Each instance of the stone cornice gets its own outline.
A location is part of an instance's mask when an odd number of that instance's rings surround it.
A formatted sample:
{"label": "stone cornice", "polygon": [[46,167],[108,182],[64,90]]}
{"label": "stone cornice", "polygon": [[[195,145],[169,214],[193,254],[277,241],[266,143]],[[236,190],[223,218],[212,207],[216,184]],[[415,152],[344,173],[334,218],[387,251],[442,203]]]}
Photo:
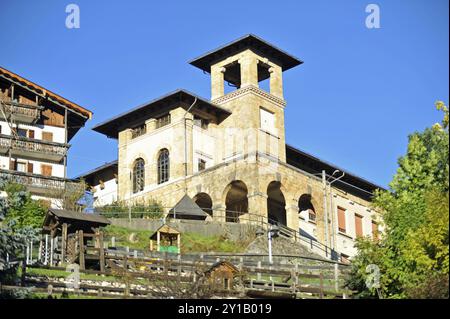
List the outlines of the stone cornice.
{"label": "stone cornice", "polygon": [[253,85],[248,85],[248,86],[238,89],[225,95],[215,99],[211,101],[216,104],[222,104],[230,101],[234,99],[242,96],[251,92],[265,99],[282,107],[286,107],[286,101],[282,99],[264,91]]}

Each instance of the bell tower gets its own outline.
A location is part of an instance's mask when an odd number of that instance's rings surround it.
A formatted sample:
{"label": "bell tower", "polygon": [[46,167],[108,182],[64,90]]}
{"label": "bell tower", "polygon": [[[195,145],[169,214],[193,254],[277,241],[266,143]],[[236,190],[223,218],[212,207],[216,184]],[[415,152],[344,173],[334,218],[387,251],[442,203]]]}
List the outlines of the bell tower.
{"label": "bell tower", "polygon": [[[233,113],[221,124],[229,136],[224,136],[227,145],[242,144],[229,154],[240,152],[247,155],[256,152],[261,152],[276,158],[282,162],[286,161],[285,147],[284,108],[286,104],[283,95],[283,86],[282,73],[304,62],[288,54],[254,35],[249,34],[193,60],[189,63],[211,74],[211,101],[216,104],[229,110]],[[268,90],[260,89],[260,83],[265,80],[269,81]],[[225,82],[236,90],[225,93]],[[234,135],[232,144],[230,140],[230,135]],[[227,159],[227,154],[223,157]]]}

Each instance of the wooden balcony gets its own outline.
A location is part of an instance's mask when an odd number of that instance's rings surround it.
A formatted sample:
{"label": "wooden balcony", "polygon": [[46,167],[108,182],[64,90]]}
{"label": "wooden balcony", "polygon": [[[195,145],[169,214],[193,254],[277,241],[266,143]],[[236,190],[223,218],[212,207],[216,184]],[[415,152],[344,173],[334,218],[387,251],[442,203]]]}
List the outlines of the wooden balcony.
{"label": "wooden balcony", "polygon": [[36,105],[30,105],[11,101],[10,99],[0,98],[0,120],[9,120],[26,124],[35,124],[41,115],[41,111],[43,107]]}
{"label": "wooden balcony", "polygon": [[46,176],[35,174],[28,173],[9,170],[0,169],[0,177],[12,182],[24,185],[32,194],[37,195],[53,198],[60,198],[64,191],[72,191],[77,190],[83,187],[80,183],[75,181],[58,177],[50,176]]}
{"label": "wooden balcony", "polygon": [[23,137],[13,137],[9,135],[0,134],[0,154],[5,155],[11,150],[11,156],[30,159],[54,162],[58,163],[62,161],[70,146],[69,144],[51,142]]}

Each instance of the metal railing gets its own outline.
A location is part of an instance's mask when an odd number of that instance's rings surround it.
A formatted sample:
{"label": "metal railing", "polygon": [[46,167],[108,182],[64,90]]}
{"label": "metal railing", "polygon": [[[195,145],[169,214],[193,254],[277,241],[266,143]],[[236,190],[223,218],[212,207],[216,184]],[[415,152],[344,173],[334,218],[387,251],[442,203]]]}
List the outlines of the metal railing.
{"label": "metal railing", "polygon": [[[286,238],[289,238],[301,244],[306,247],[312,252],[322,257],[335,261],[342,262],[341,254],[333,249],[313,238],[312,237],[303,235],[299,230],[292,229],[281,223],[272,219],[253,213],[245,213],[227,210],[222,212],[227,216],[223,216],[223,223],[250,225],[261,228],[267,232],[272,225],[277,225],[280,235]],[[96,207],[96,212],[108,218],[133,218],[143,218],[147,217],[155,219],[162,219],[160,218],[155,218],[155,216],[160,216],[166,214],[163,212],[158,213],[152,212],[139,212],[135,211],[111,212],[102,212],[102,207]],[[198,222],[200,221],[193,221],[187,220],[184,222]]]}
{"label": "metal railing", "polygon": [[11,135],[0,134],[0,147],[6,148],[10,148],[13,150],[17,150],[29,152],[49,154],[54,155],[61,156],[65,155],[70,145],[62,143],[51,142],[47,141],[28,138],[19,136],[17,137],[9,136]]}

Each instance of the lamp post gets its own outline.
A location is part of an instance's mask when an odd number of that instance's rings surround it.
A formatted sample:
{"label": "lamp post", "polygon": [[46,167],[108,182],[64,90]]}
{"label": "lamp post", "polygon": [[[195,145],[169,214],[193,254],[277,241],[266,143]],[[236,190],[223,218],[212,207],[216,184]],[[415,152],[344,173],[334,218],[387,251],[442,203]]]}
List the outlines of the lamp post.
{"label": "lamp post", "polygon": [[[272,238],[275,238],[279,236],[279,228],[275,225],[269,225],[269,228],[267,232],[268,244],[268,249],[269,263],[271,264],[273,263],[272,252]],[[264,230],[260,228],[259,227],[256,231],[256,234],[257,236],[264,235]]]}
{"label": "lamp post", "polygon": [[268,235],[268,245],[269,263],[271,264],[273,263],[272,250],[272,238],[275,238],[279,236],[279,228],[275,225],[271,225],[269,226]]}
{"label": "lamp post", "polygon": [[335,225],[335,220],[333,210],[333,201],[332,184],[338,181],[344,177],[345,176],[345,172],[341,172],[343,173],[341,175],[330,182],[328,182],[337,173],[341,171],[339,170],[335,170],[328,180],[327,179],[329,191],[330,197],[330,205],[332,220],[332,230],[331,234],[333,247],[332,246],[333,250],[336,249],[336,233],[334,225]]}

